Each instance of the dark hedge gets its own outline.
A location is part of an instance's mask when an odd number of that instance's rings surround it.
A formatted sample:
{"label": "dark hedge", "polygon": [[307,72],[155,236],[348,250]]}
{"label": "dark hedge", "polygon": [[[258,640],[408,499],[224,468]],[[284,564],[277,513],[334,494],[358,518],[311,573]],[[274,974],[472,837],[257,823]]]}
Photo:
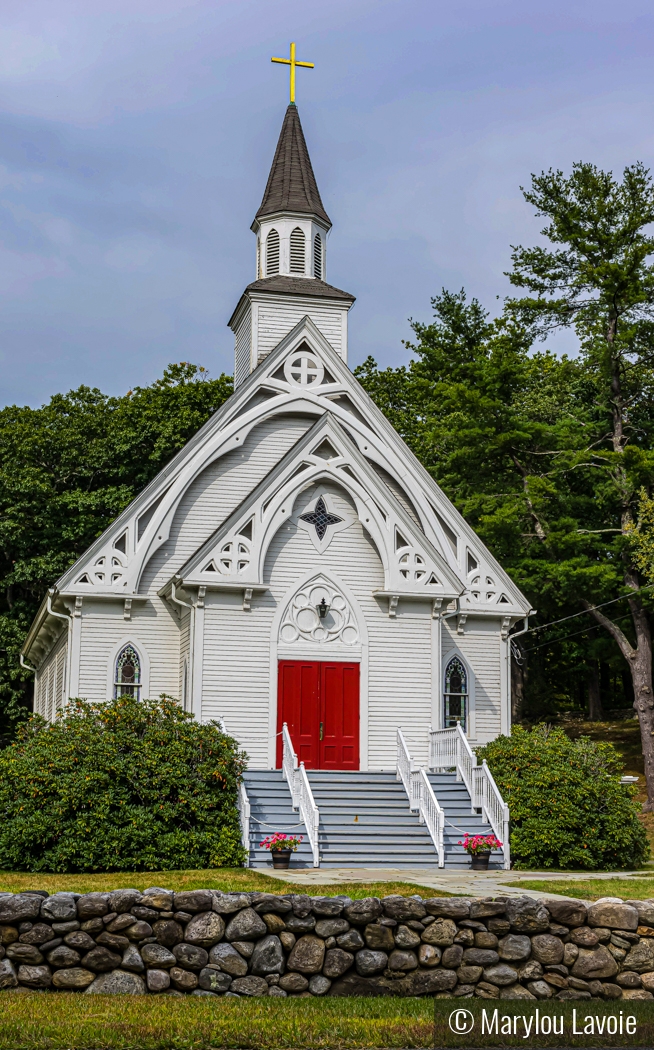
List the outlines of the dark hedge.
{"label": "dark hedge", "polygon": [[128,697],[101,704],[75,699],[53,725],[36,716],[20,727],[17,740],[0,753],[0,870],[63,873],[130,870],[175,870],[242,865],[244,859],[236,803],[238,782],[246,760],[236,741],[224,734],[216,723],[199,724],[173,700],[164,696],[157,700],[137,701]]}

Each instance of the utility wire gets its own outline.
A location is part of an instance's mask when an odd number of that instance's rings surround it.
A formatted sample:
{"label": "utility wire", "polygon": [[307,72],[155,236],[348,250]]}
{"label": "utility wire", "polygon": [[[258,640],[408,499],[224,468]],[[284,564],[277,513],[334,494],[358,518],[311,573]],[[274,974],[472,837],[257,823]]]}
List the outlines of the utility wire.
{"label": "utility wire", "polygon": [[[564,641],[581,634],[587,633],[593,630],[599,629],[602,625],[598,623],[559,638],[554,638],[547,642],[541,643],[528,649],[521,650],[526,653]],[[620,623],[631,618],[629,613],[613,620],[614,623]]]}
{"label": "utility wire", "polygon": [[533,633],[580,616],[592,613],[594,609],[599,609],[619,601],[631,598],[644,591],[652,589],[653,585],[646,585],[626,595],[596,605],[591,609],[587,609],[575,614],[570,615],[542,625],[531,628],[523,634]]}

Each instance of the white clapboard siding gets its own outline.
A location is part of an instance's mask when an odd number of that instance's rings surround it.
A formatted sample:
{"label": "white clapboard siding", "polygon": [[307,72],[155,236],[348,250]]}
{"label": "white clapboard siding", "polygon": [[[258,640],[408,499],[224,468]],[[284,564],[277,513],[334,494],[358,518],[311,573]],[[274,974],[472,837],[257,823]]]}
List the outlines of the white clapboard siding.
{"label": "white clapboard siding", "polygon": [[55,719],[56,711],[62,708],[64,702],[68,636],[68,630],[64,627],[39,667],[35,678],[34,693],[34,712],[51,721]]}
{"label": "white clapboard siding", "polygon": [[252,317],[251,310],[247,309],[243,314],[235,337],[235,363],[234,384],[237,388],[249,375],[251,370],[251,351]]}
{"label": "white clapboard siding", "polygon": [[162,586],[208,538],[308,429],[314,420],[306,416],[286,415],[263,422],[252,430],[241,448],[227,454],[207,467],[193,482],[181,500],[172,523],[169,539],[153,555],[145,569],[140,587],[140,592],[154,595]]}
{"label": "white clapboard siding", "polygon": [[393,478],[391,474],[378,464],[370,460],[370,465],[385,485],[393,494],[417,527],[423,531],[421,522],[413,504],[405,489]]}
{"label": "white clapboard siding", "polygon": [[170,608],[160,599],[132,605],[131,621],[124,620],[121,605],[117,602],[110,605],[91,601],[82,611],[80,669],[79,688],[81,696],[94,701],[104,701],[110,695],[113,672],[109,664],[111,654],[123,639],[132,641],[140,652],[146,652],[150,668],[150,679],[147,695],[154,699],[162,693],[177,697],[179,686],[179,626]]}
{"label": "white clapboard siding", "polygon": [[[178,606],[179,610],[182,614],[179,631],[180,635],[179,646],[180,650],[179,659],[179,683],[177,696],[184,705],[185,710],[190,710],[191,666],[191,641],[190,636],[191,616],[190,611]],[[184,680],[184,671],[186,665],[186,684]]]}
{"label": "white clapboard siding", "polygon": [[345,309],[337,307],[333,302],[320,304],[298,298],[293,300],[281,300],[258,305],[256,350],[259,364],[305,316],[309,316],[319,330],[338,354],[344,356],[343,338]]}
{"label": "white clapboard siding", "polygon": [[474,674],[475,741],[481,744],[490,741],[501,733],[501,698],[500,635],[498,621],[469,618],[462,635],[458,635],[452,620],[444,622],[442,649],[444,665],[454,648],[459,649]]}

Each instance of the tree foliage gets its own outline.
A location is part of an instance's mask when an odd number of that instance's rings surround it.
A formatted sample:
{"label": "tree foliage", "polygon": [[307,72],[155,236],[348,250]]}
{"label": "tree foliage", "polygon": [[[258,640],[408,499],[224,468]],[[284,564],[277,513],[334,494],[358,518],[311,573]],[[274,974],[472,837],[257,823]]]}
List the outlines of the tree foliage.
{"label": "tree foliage", "polygon": [[501,736],[477,751],[478,759],[486,760],[501,793],[511,810],[511,853],[516,867],[535,869],[565,869],[608,870],[640,867],[650,854],[646,833],[638,818],[639,806],[631,799],[635,789],[620,784],[621,757],[610,743],[593,741],[585,736],[572,741],[562,730],[540,724],[529,731],[521,726],[514,726],[510,737]]}
{"label": "tree foliage", "polygon": [[11,405],[0,411],[0,735],[9,734],[17,721],[28,715],[33,677],[19,666],[19,651],[33,617],[47,589],[71,565],[232,393],[232,379],[224,375],[211,381],[203,368],[186,363],[168,366],[162,378],[150,386],[135,389],[121,397],[110,397],[84,386],[65,395],[56,395],[39,410]]}
{"label": "tree foliage", "polygon": [[236,803],[238,779],[245,765],[245,754],[214,722],[199,724],[172,699],[138,701],[124,697],[104,704],[72,701],[53,725],[36,716],[19,726],[17,740],[0,752],[0,870],[43,872],[148,871],[238,866],[244,859]]}

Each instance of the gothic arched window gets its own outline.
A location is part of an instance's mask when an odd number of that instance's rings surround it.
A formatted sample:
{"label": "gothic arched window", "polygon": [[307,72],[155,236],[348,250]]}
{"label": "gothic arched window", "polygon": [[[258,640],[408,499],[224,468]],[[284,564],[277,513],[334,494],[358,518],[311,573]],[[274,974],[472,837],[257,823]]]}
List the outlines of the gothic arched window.
{"label": "gothic arched window", "polygon": [[313,263],[314,277],[318,279],[322,279],[323,270],[322,265],[322,239],[319,234],[316,234],[314,240]]}
{"label": "gothic arched window", "polygon": [[467,672],[461,660],[457,657],[454,657],[448,662],[445,673],[444,705],[443,720],[444,728],[454,728],[458,722],[462,728],[466,732],[468,700],[469,693],[468,689]]}
{"label": "gothic arched window", "polygon": [[114,698],[129,696],[140,700],[140,693],[142,681],[141,668],[141,663],[138,653],[132,644],[126,644],[116,658],[114,681]]}
{"label": "gothic arched window", "polygon": [[297,227],[291,232],[290,239],[290,272],[305,275],[305,235],[301,228]]}
{"label": "gothic arched window", "polygon": [[266,277],[275,275],[279,273],[280,247],[280,242],[278,230],[272,229],[268,234],[266,240]]}

